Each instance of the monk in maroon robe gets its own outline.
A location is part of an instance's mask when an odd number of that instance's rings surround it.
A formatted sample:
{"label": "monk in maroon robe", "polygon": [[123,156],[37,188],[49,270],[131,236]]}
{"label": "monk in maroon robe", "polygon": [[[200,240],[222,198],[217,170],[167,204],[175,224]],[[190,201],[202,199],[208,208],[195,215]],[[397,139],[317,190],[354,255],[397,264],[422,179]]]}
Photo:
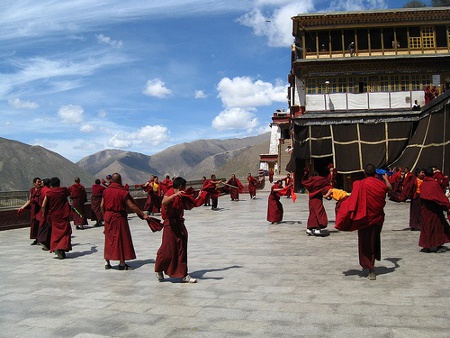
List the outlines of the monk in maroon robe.
{"label": "monk in maroon robe", "polygon": [[[206,193],[205,201],[204,202],[204,206],[210,206],[211,204],[211,198],[209,193]],[[208,186],[209,182],[209,181],[204,175],[202,178],[203,183],[202,185],[202,189]]]}
{"label": "monk in maroon robe", "polygon": [[242,184],[238,178],[236,178],[235,174],[232,174],[231,178],[229,180],[228,179],[226,183],[228,186],[230,194],[230,197],[232,201],[238,201],[239,199],[239,193],[242,193],[244,188]]}
{"label": "monk in maroon robe", "polygon": [[37,245],[38,243],[37,237],[38,233],[39,225],[39,221],[36,217],[40,210],[40,204],[38,203],[41,192],[41,178],[37,177],[33,179],[33,186],[29,192],[29,199],[22,207],[21,206],[17,212],[19,215],[25,209],[29,207],[30,209],[30,239],[34,240],[30,245]]}
{"label": "monk in maroon robe", "polygon": [[169,175],[166,175],[165,179],[160,182],[162,195],[164,195],[172,186],[172,181]]}
{"label": "monk in maroon robe", "polygon": [[105,269],[111,269],[110,260],[119,260],[119,270],[131,270],[133,269],[124,262],[127,260],[131,260],[136,258],[130,230],[127,218],[127,206],[142,219],[146,220],[149,218],[134,202],[127,189],[122,184],[121,174],[113,173],[110,184],[103,192],[101,207],[104,217],[104,228],[105,242],[104,249]]}
{"label": "monk in maroon robe", "polygon": [[50,245],[50,252],[54,252],[60,260],[66,258],[66,253],[72,249],[71,242],[71,237],[72,231],[70,223],[70,206],[68,200],[70,193],[67,187],[60,187],[60,179],[54,176],[50,181],[51,188],[46,191],[42,206],[42,212],[45,217],[47,217],[47,211],[52,227]]}
{"label": "monk in maroon robe", "polygon": [[286,195],[290,187],[283,187],[283,180],[279,180],[271,187],[271,191],[268,197],[267,220],[273,224],[282,222],[283,216],[283,212],[284,212],[282,203],[280,201],[281,196]]}
{"label": "monk in maroon robe", "polygon": [[248,183],[248,191],[251,199],[255,199],[256,197],[256,187],[258,183],[257,179],[252,176],[249,172],[247,177]]}
{"label": "monk in maroon robe", "polygon": [[[284,180],[285,187],[290,186],[292,186],[293,180],[293,179],[290,174],[291,173],[288,173],[285,178],[282,179],[283,182]],[[286,195],[287,198],[291,198],[291,191],[290,189]]]}
{"label": "monk in maroon robe", "polygon": [[102,185],[99,183],[101,183],[99,179],[96,179],[94,185],[92,185],[91,190],[91,220],[96,222],[94,226],[94,227],[103,226],[103,214],[101,210],[101,201],[103,193],[103,192],[106,188]]}
{"label": "monk in maroon robe", "polygon": [[342,231],[351,231],[358,230],[358,241],[359,261],[362,268],[369,270],[368,277],[371,280],[376,280],[376,275],[374,268],[375,259],[381,260],[381,232],[384,219],[384,210],[386,195],[388,191],[392,190],[392,186],[386,173],[382,175],[383,181],[376,177],[376,169],[371,163],[365,166],[365,172],[366,178],[354,182],[351,194],[341,205],[336,220],[335,228]]}
{"label": "monk in maroon robe", "polygon": [[274,172],[273,168],[270,168],[268,174],[269,182],[272,183],[273,183],[274,173]]}
{"label": "monk in maroon robe", "polygon": [[[331,174],[326,177],[319,176],[317,172],[310,173],[308,169],[305,169],[304,175],[302,179],[302,186],[309,191],[309,214],[306,233],[310,236],[312,235],[317,236],[323,236],[328,234],[321,230],[326,228],[328,223],[328,218],[323,203],[323,193],[330,186]],[[330,172],[334,169],[330,168]]]}
{"label": "monk in maroon robe", "polygon": [[424,170],[416,167],[415,174],[408,175],[408,179],[402,192],[404,202],[405,201],[410,198],[410,213],[409,226],[411,231],[419,231],[421,227],[421,204],[420,193],[421,185],[423,181],[424,177]]}
{"label": "monk in maroon robe", "polygon": [[439,184],[442,190],[445,192],[448,186],[449,180],[448,176],[444,175],[437,167],[432,167],[433,169],[433,179],[436,180]]}
{"label": "monk in maroon robe", "polygon": [[[43,213],[39,212],[36,217],[39,221],[38,237],[37,240],[42,245],[42,250],[46,251],[50,251],[51,233],[51,221],[47,212],[47,217],[44,217]],[[39,204],[42,208],[43,201],[48,190],[50,190],[50,178],[46,178],[42,180],[42,184],[41,193],[39,199]]]}
{"label": "monk in maroon robe", "polygon": [[220,195],[220,191],[218,187],[218,185],[222,183],[222,180],[217,180],[215,174],[211,174],[211,179],[206,182],[203,187],[202,190],[208,192],[210,197],[211,203],[211,210],[215,211],[219,210],[218,205],[218,200]]}
{"label": "monk in maroon robe", "polygon": [[443,245],[448,242],[450,242],[450,227],[444,215],[444,211],[448,211],[450,208],[450,203],[448,199],[445,195],[439,183],[433,177],[433,168],[427,168],[425,171],[425,177],[421,186],[420,194],[420,198],[422,202],[421,214],[422,216],[422,221],[420,233],[419,244],[422,248],[422,252],[437,252],[439,253],[447,251]]}
{"label": "monk in maroon robe", "polygon": [[[191,193],[193,189],[189,192],[185,191],[186,185],[186,181],[183,177],[178,177],[173,180],[173,187],[167,191],[162,201],[162,215],[164,228],[162,238],[162,243],[157,253],[155,265],[155,270],[158,281],[164,281],[164,273],[173,278],[181,278],[181,282],[188,283],[197,283],[196,279],[191,277],[188,273],[187,258],[188,233],[184,223],[184,211],[203,204],[204,199],[198,197],[196,200]],[[204,191],[199,197],[207,194]]]}
{"label": "monk in maroon robe", "polygon": [[73,221],[76,228],[81,230],[85,229],[84,225],[88,225],[86,214],[84,209],[84,205],[87,201],[87,194],[84,186],[80,184],[80,177],[75,177],[74,181],[75,183],[69,187],[70,194],[72,202],[73,213],[72,214]]}
{"label": "monk in maroon robe", "polygon": [[144,211],[148,211],[150,214],[152,211],[152,186],[151,186],[154,180],[154,175],[151,175],[150,178],[145,184],[137,185],[134,187],[140,187],[147,193],[147,197],[144,206]]}

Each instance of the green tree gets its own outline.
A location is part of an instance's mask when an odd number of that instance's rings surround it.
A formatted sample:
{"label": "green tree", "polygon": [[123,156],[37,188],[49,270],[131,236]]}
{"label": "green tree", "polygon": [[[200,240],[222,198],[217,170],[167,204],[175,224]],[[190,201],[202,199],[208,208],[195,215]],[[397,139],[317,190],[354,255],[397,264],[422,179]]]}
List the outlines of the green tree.
{"label": "green tree", "polygon": [[450,6],[450,0],[432,0],[431,2],[433,7],[443,7]]}
{"label": "green tree", "polygon": [[402,7],[407,8],[416,8],[427,7],[427,6],[423,1],[417,0],[412,0],[408,2]]}

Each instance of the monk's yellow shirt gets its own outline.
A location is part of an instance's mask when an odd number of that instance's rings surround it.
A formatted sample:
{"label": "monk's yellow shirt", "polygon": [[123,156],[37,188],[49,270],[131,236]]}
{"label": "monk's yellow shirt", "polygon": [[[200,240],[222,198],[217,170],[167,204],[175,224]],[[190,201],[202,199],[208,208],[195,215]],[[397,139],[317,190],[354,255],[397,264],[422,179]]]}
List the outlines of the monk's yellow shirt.
{"label": "monk's yellow shirt", "polygon": [[349,193],[343,190],[334,188],[332,190],[332,198],[337,201],[338,201],[350,195],[349,194]]}

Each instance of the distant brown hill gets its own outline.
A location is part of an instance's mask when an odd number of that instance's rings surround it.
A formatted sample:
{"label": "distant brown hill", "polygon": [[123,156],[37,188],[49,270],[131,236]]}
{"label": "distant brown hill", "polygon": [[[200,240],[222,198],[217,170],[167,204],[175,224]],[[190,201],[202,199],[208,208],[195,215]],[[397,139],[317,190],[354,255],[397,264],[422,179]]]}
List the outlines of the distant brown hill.
{"label": "distant brown hill", "polygon": [[3,138],[0,138],[0,191],[23,190],[28,190],[32,185],[32,181],[34,177],[49,178],[56,176],[60,178],[62,186],[68,186],[72,184],[75,177],[80,177],[81,183],[89,188],[94,182],[94,177],[77,165],[60,155],[56,153],[39,146],[33,146],[23,143]]}
{"label": "distant brown hill", "polygon": [[[122,173],[124,183],[135,184],[146,182],[151,174],[157,175],[163,179],[166,174],[171,177],[182,176],[189,180],[201,179],[202,175],[209,177],[213,172],[219,177],[225,177],[234,172],[240,177],[250,172],[256,173],[259,167],[259,153],[268,153],[270,134],[266,133],[258,136],[239,139],[218,140],[214,139],[208,140],[199,140],[170,147],[154,155],[149,156],[138,153],[118,150],[105,150],[84,158],[76,163],[95,177],[103,177],[114,172]],[[233,162],[237,158],[241,159]]]}

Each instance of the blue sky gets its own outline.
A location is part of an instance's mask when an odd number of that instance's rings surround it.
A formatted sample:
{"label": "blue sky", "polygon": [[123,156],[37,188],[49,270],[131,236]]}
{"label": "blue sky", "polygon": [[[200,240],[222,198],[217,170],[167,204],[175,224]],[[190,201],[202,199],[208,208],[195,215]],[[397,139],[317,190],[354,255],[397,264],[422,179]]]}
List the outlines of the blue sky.
{"label": "blue sky", "polygon": [[151,155],[172,145],[199,139],[246,137],[269,131],[272,113],[277,109],[286,109],[287,78],[290,68],[290,46],[293,40],[291,16],[301,13],[327,11],[398,8],[408,1],[370,0],[153,0],[149,1],[139,0],[3,0],[0,4],[0,117],[0,136],[32,145],[40,145],[75,162],[101,150],[114,148]]}

